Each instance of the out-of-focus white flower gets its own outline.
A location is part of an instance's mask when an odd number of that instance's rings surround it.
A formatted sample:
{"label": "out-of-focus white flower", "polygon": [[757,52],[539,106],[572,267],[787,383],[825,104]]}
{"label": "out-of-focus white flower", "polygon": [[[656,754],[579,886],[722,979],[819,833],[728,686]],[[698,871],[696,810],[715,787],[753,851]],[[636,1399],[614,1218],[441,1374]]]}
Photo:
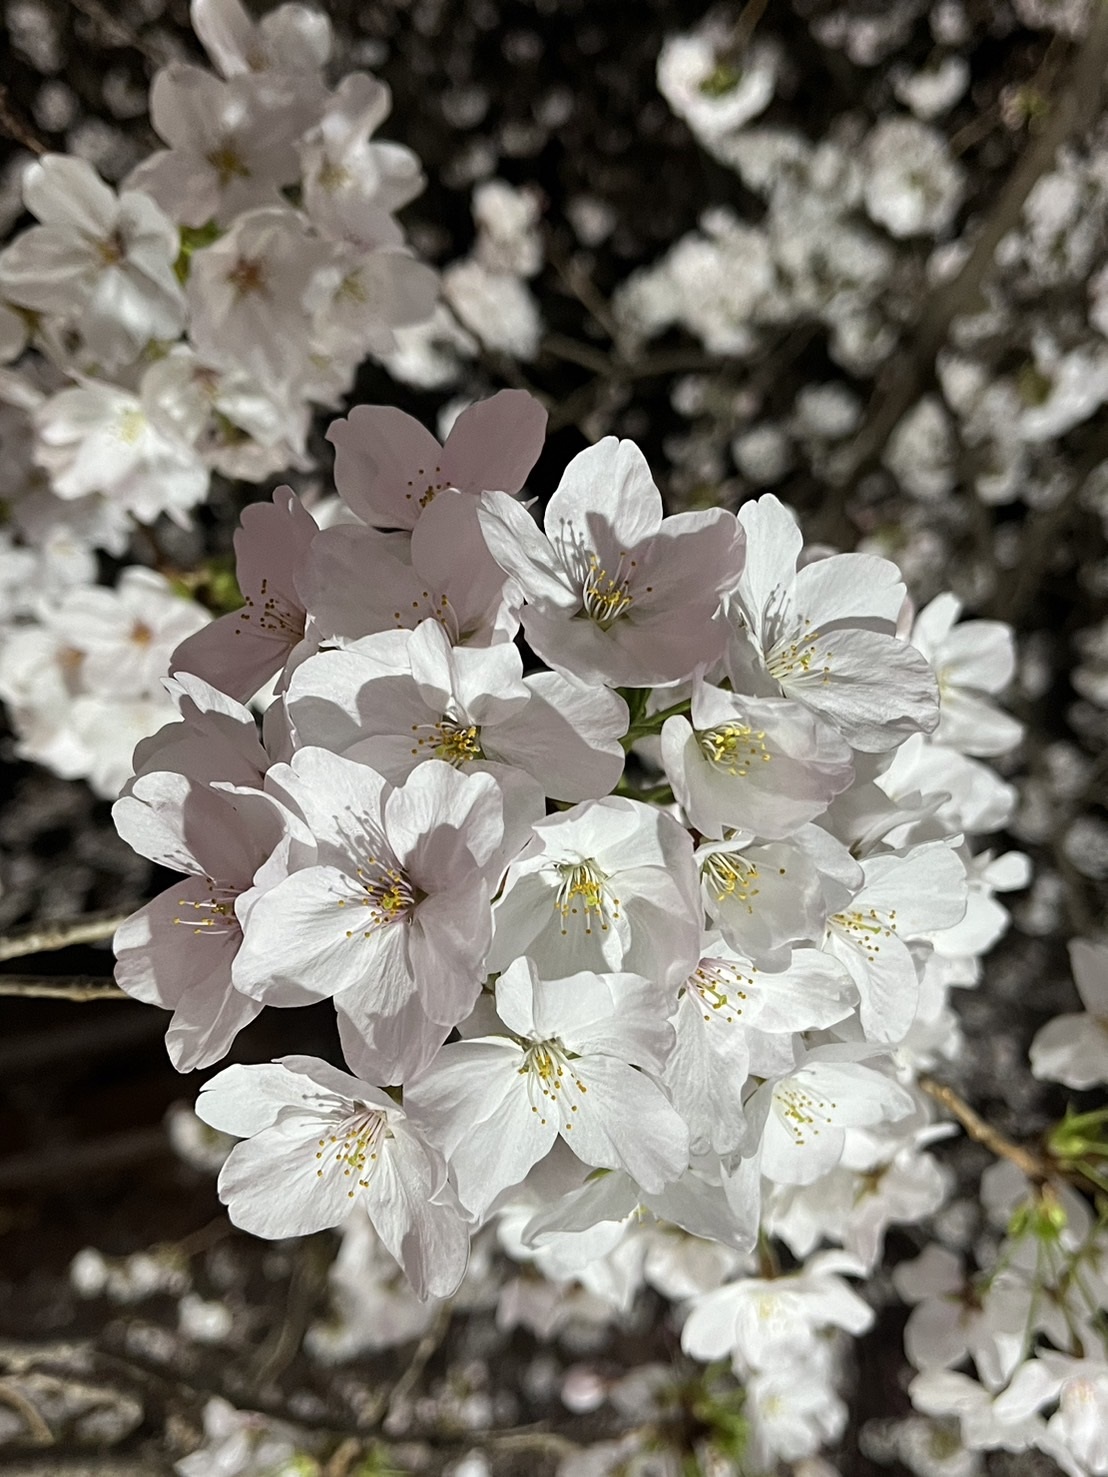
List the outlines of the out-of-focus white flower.
{"label": "out-of-focus white flower", "polygon": [[1060,1082],[1074,1089],[1085,1089],[1108,1081],[1108,944],[1099,941],[1078,939],[1069,944],[1069,953],[1074,982],[1085,1009],[1083,1013],[1058,1015],[1040,1029],[1031,1043],[1030,1051],[1032,1072],[1036,1077]]}
{"label": "out-of-focus white flower", "polygon": [[965,193],[964,169],[950,156],[943,136],[923,123],[907,118],[887,118],[878,123],[867,139],[865,147],[864,198],[868,214],[897,238],[921,235],[941,235],[953,221]]}
{"label": "out-of-focus white flower", "polygon": [[657,73],[658,87],[675,113],[686,121],[699,140],[709,148],[716,140],[736,131],[766,109],[774,94],[780,60],[775,44],[759,39],[735,56],[729,27],[712,20],[690,33],[667,37],[658,56]]}

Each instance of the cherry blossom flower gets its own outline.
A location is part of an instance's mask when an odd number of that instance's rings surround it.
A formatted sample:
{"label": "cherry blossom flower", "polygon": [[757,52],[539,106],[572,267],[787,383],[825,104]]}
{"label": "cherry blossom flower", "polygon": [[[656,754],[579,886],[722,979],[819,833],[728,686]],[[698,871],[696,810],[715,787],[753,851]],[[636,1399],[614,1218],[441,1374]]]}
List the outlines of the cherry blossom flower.
{"label": "cherry blossom flower", "polygon": [[307,235],[301,216],[286,207],[273,207],[241,213],[221,239],[193,254],[187,290],[191,317],[190,334],[197,349],[214,363],[247,369],[266,386],[281,387],[297,376],[308,354],[310,319],[307,303],[309,289],[327,254],[325,246]]}
{"label": "cherry blossom flower", "polygon": [[771,1367],[777,1361],[802,1359],[815,1352],[822,1328],[838,1327],[858,1335],[872,1325],[873,1311],[846,1283],[843,1274],[858,1275],[864,1270],[855,1259],[839,1251],[829,1251],[813,1257],[799,1273],[772,1279],[749,1277],[694,1297],[682,1333],[682,1348],[694,1357],[705,1361],[731,1356],[740,1372]]}
{"label": "cherry blossom flower", "polygon": [[779,699],[746,697],[698,681],[694,686],[690,719],[675,715],[665,722],[660,740],[663,765],[675,795],[694,826],[707,838],[721,839],[725,828],[748,830],[767,839],[781,839],[818,816],[853,779],[852,751],[839,735],[797,703]]}
{"label": "cherry blossom flower", "polygon": [[[166,1040],[171,1059],[181,1072],[209,1065],[225,1055],[238,1031],[259,1013],[261,1004],[232,988],[232,964],[243,937],[236,909],[242,896],[262,881],[264,869],[280,878],[289,852],[296,847],[310,860],[314,848],[305,827],[270,797],[258,791],[215,791],[173,772],[151,772],[137,778],[112,810],[117,830],[141,855],[189,875],[128,918],[115,932],[116,982],[131,996],[173,1010]],[[274,855],[280,847],[283,855],[274,866]]]}
{"label": "cherry blossom flower", "polygon": [[211,1126],[244,1139],[232,1151],[219,1176],[219,1192],[234,1224],[263,1237],[284,1239],[340,1225],[355,1209],[363,1208],[384,1244],[398,1261],[419,1297],[451,1295],[461,1280],[468,1256],[469,1234],[450,1185],[442,1156],[425,1140],[409,1116],[386,1093],[315,1058],[292,1056],[270,1064],[229,1067],[203,1085],[196,1113]]}
{"label": "cherry blossom flower", "polygon": [[721,654],[722,629],[712,623],[723,594],[736,582],[741,566],[741,540],[733,516],[721,509],[662,517],[662,500],[640,450],[631,442],[608,437],[574,457],[546,509],[543,536],[520,505],[503,495],[486,494],[481,503],[481,525],[493,556],[520,584],[526,597],[523,621],[528,642],[548,664],[585,680],[640,687],[682,680]]}
{"label": "cherry blossom flower", "polygon": [[430,1068],[406,1090],[406,1100],[442,1147],[456,1176],[462,1203],[481,1217],[502,1190],[518,1182],[561,1136],[586,1164],[625,1171],[648,1192],[657,1192],[681,1174],[688,1162],[688,1130],[653,1079],[637,1067],[658,1071],[672,1038],[672,1028],[657,1016],[655,986],[639,976],[617,971],[602,976],[584,972],[565,979],[540,980],[531,961],[522,958],[502,973],[496,987],[496,1010],[510,1034],[469,1039],[444,1048]]}
{"label": "cherry blossom flower", "polygon": [[[424,510],[410,535],[383,535],[377,530],[346,526],[324,529],[314,540],[296,584],[318,627],[329,635],[352,639],[395,628],[412,629],[425,619],[439,620],[454,646],[485,646],[512,640],[518,628],[522,594],[491,557],[480,530],[476,498],[436,497]],[[363,580],[360,573],[372,559],[374,581]]]}
{"label": "cherry blossom flower", "polygon": [[129,391],[106,384],[91,383],[62,390],[45,400],[33,414],[36,433],[35,462],[49,473],[52,490],[62,499],[80,499],[95,493],[119,502],[140,522],[151,524],[163,511],[182,524],[188,511],[206,496],[210,473],[188,447],[168,436],[154,424],[141,400]]}
{"label": "cherry blossom flower", "polygon": [[1057,1015],[1038,1031],[1030,1046],[1031,1068],[1034,1077],[1060,1082],[1073,1089],[1085,1089],[1108,1081],[1108,944],[1094,940],[1076,939],[1069,944],[1069,954],[1074,982],[1086,1012]]}
{"label": "cherry blossom flower", "polygon": [[[525,774],[542,793],[567,802],[606,794],[621,777],[625,756],[619,740],[627,728],[627,705],[615,694],[548,672],[524,678],[522,657],[515,646],[505,643],[483,648],[452,647],[439,621],[424,621],[406,642],[407,672],[383,673],[394,638],[368,638],[356,648],[322,653],[303,664],[292,678],[286,703],[300,745],[321,744],[371,765],[392,782],[399,783],[422,761],[433,756],[466,771],[492,773],[506,792]],[[384,648],[379,661],[373,647]]]}
{"label": "cherry blossom flower", "polygon": [[747,564],[730,606],[731,639],[726,661],[735,690],[784,694],[811,708],[856,748],[869,752],[892,749],[912,732],[933,730],[938,721],[937,684],[923,656],[893,633],[905,592],[897,570],[889,561],[861,554],[833,555],[796,569],[803,539],[794,520],[776,498],[769,493],[740,509],[739,521],[747,536]]}
{"label": "cherry blossom flower", "polygon": [[958,923],[966,908],[965,866],[948,844],[935,841],[900,854],[881,854],[863,861],[864,884],[849,904],[830,917],[826,948],[845,965],[854,980],[860,996],[859,1016],[864,1034],[872,1041],[895,1042],[902,1038],[912,1023],[919,999],[919,978],[909,942],[923,938],[930,931]]}
{"label": "cherry blossom flower", "polygon": [[[389,216],[420,193],[425,183],[417,156],[399,143],[371,142],[369,137],[391,111],[391,94],[386,84],[361,72],[345,76],[323,109],[320,119],[299,143],[304,207],[318,229],[334,240],[366,245],[384,244],[391,234]],[[401,232],[394,227],[396,241]]]}
{"label": "cherry blossom flower", "polygon": [[691,841],[675,820],[644,804],[617,796],[586,802],[535,823],[530,843],[509,867],[494,912],[494,937],[488,963],[491,970],[503,969],[520,956],[530,955],[542,972],[563,977],[568,973],[614,969],[641,974],[675,986],[690,973],[698,956],[700,934]]}
{"label": "cherry blossom flower", "polygon": [[335,996],[340,1009],[356,1023],[398,1014],[416,993],[430,1020],[448,1028],[468,1013],[480,989],[490,932],[488,868],[497,868],[496,851],[503,838],[502,800],[494,779],[484,774],[464,775],[440,760],[429,760],[414,770],[403,787],[393,787],[368,766],[311,747],[295,754],[290,766],[277,766],[269,778],[301,812],[319,846],[319,864],[296,871],[258,898],[245,922],[245,939],[235,964],[235,987],[272,1004]]}
{"label": "cherry blossom flower", "polygon": [[192,673],[211,683],[229,696],[245,702],[286,666],[305,637],[307,614],[297,595],[296,579],[318,527],[290,487],[276,489],[271,501],[246,507],[235,535],[236,576],[245,601],[240,609],[223,616],[180,645],[173,654],[172,670]]}
{"label": "cherry blossom flower", "polygon": [[12,303],[76,324],[88,349],[109,369],[134,358],[150,340],[175,340],[185,323],[185,298],[173,268],[179,249],[177,228],[149,197],[128,189],[118,196],[83,159],[46,154],[25,173],[23,183],[25,205],[43,223],[22,233],[0,255],[0,293]]}
{"label": "cherry blossom flower", "polygon": [[814,949],[793,950],[784,970],[765,972],[727,946],[717,934],[706,937],[699,964],[685,982],[673,1019],[677,1044],[667,1060],[662,1079],[675,1106],[690,1127],[692,1152],[729,1153],[739,1146],[747,1131],[741,1096],[750,1067],[751,1032],[782,1034],[791,1060],[790,1032],[829,1026],[849,1014],[854,993],[850,981],[834,960]]}
{"label": "cherry blossom flower", "polygon": [[294,78],[272,73],[242,73],[222,81],[197,66],[174,62],[156,73],[150,95],[151,120],[157,133],[171,147],[154,153],[131,172],[124,186],[150,195],[171,217],[196,229],[213,220],[226,227],[245,211],[279,204],[281,188],[297,181],[299,171],[294,142],[312,122],[313,106]]}
{"label": "cherry blossom flower", "polygon": [[477,402],[460,415],[442,445],[417,420],[389,406],[359,406],[331,426],[327,437],[336,448],[335,481],[340,495],[353,512],[371,526],[390,529],[414,529],[422,511],[447,489],[475,495],[491,489],[517,494],[541,451],[547,418],[545,410],[524,391],[503,390],[487,401]]}
{"label": "cherry blossom flower", "polygon": [[265,72],[316,74],[327,62],[331,49],[331,28],[326,12],[298,3],[283,3],[255,21],[239,0],[191,0],[190,16],[193,27],[213,63],[224,77]]}
{"label": "cherry blossom flower", "polygon": [[838,1163],[844,1150],[845,1128],[868,1126],[908,1116],[915,1106],[911,1095],[894,1080],[864,1063],[865,1047],[828,1045],[797,1053],[795,1065],[782,1076],[759,1085],[745,1105],[749,1131],[743,1157],[755,1156],[762,1175],[779,1184],[809,1184]]}
{"label": "cherry blossom flower", "polygon": [[957,624],[962,603],[952,594],[941,594],[920,612],[912,628],[912,643],[932,663],[939,686],[940,720],[932,735],[934,742],[948,744],[970,755],[988,756],[1006,753],[1020,738],[1023,726],[988,699],[1004,690],[1015,673],[1015,651],[1011,628],[998,621],[971,621]]}

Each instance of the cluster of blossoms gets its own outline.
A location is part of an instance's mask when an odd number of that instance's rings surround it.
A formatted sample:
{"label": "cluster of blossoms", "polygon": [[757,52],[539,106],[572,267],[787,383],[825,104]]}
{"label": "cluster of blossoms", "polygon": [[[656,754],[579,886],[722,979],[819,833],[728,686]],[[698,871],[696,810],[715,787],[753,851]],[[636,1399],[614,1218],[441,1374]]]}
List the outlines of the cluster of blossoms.
{"label": "cluster of blossoms", "polygon": [[365,356],[392,352],[397,328],[429,318],[437,295],[438,275],[409,252],[395,213],[423,189],[422,169],[410,149],[371,138],[390,110],[389,88],[366,72],[350,72],[331,90],[323,76],[332,41],[325,14],[289,3],[255,22],[237,0],[192,0],[192,23],[216,71],[176,61],[156,72],[150,92],[151,123],[164,145],[113,188],[82,158],[46,153],[23,174],[23,203],[36,221],[0,252],[0,363],[0,410],[6,453],[2,487],[10,521],[0,544],[0,618],[5,636],[0,683],[25,755],[114,798],[129,770],[130,750],[171,713],[158,681],[178,640],[205,621],[206,611],[140,568],[127,568],[114,589],[96,588],[96,549],[126,558],[135,523],[151,525],[163,514],[186,529],[214,474],[257,483],[286,468],[310,469],[307,438],[318,408],[339,406]]}
{"label": "cluster of blossoms", "polygon": [[[396,1290],[367,1293],[393,1257],[419,1298],[451,1296],[465,1276],[471,1238],[488,1224],[511,1259],[535,1264],[567,1308],[576,1283],[612,1315],[648,1282],[682,1306],[685,1350],[706,1361],[728,1356],[746,1387],[753,1438],[765,1460],[809,1454],[844,1427],[834,1330],[859,1333],[873,1316],[844,1279],[874,1267],[889,1223],[916,1220],[942,1202],[945,1179],[926,1147],[938,1134],[913,1075],[958,1046],[948,989],[977,982],[979,958],[1007,924],[995,892],[1024,883],[1023,859],[973,852],[965,839],[1003,824],[1013,793],[980,758],[1009,746],[1018,731],[990,700],[1012,672],[1011,633],[993,622],[957,624],[958,602],[942,597],[914,618],[896,567],[876,556],[805,551],[795,518],[776,498],[668,517],[639,448],[609,436],[571,461],[539,524],[517,496],[542,446],[546,414],[524,391],[504,391],[461,412],[444,444],[400,411],[362,405],[330,428],[345,521],[321,530],[288,488],[248,510],[235,543],[244,605],[185,639],[172,657],[179,718],[137,748],[134,777],[113,810],[119,832],[142,854],[187,875],[116,932],[117,980],[132,995],[173,1010],[167,1046],[182,1071],[216,1063],[259,1010],[333,999],[346,1068],[303,1056],[224,1070],[203,1084],[196,1111],[208,1125],[239,1138],[219,1178],[234,1223],[269,1238],[346,1226],[337,1277],[393,1316],[364,1320],[409,1336],[421,1315]],[[502,1317],[538,1328],[553,1316],[550,1298],[515,1283]],[[798,1269],[779,1276],[764,1261],[767,1235],[785,1243]],[[259,731],[246,702],[275,677],[277,694]],[[516,634],[542,665],[528,670]]]}

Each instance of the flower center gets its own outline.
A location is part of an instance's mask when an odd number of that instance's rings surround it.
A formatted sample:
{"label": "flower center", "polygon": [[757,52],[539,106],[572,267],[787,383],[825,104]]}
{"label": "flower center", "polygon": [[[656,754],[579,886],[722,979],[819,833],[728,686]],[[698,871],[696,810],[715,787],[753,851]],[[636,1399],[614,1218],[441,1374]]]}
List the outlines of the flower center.
{"label": "flower center", "polygon": [[280,594],[271,592],[267,577],[262,578],[258,593],[257,600],[249,594],[245,595],[243,607],[237,612],[238,620],[235,629],[236,635],[241,633],[241,623],[252,622],[251,629],[269,635],[279,635],[289,640],[292,645],[304,638],[306,613],[285,600]]}
{"label": "flower center", "polygon": [[[356,867],[356,875],[365,895],[359,900],[362,906],[369,909],[369,926],[361,931],[363,937],[368,938],[376,931],[391,924],[410,922],[415,909],[425,896],[393,862],[370,857],[364,866]],[[350,929],[346,931],[346,938],[352,938],[358,930]],[[339,898],[338,907],[346,907],[347,898]]]}
{"label": "flower center", "polygon": [[408,490],[405,494],[405,500],[417,500],[421,509],[427,507],[441,491],[445,490],[452,484],[442,478],[441,467],[437,466],[430,473],[424,468],[417,469],[416,477],[407,481]]}
{"label": "flower center", "polygon": [[767,749],[764,731],[754,731],[749,726],[736,722],[730,722],[696,734],[697,742],[701,752],[708,761],[733,776],[744,777],[748,774],[750,766],[758,761],[770,762],[772,756]]}
{"label": "flower center", "polygon": [[742,985],[753,985],[753,979],[742,974],[727,960],[704,958],[686,982],[687,989],[701,1004],[704,1021],[716,1019],[729,1024],[743,1012],[743,1004],[749,997]]}
{"label": "flower center", "polygon": [[846,941],[862,951],[868,962],[875,962],[880,950],[879,940],[882,936],[891,937],[897,932],[896,909],[889,909],[886,919],[882,920],[877,911],[871,908],[864,912],[859,910],[837,913],[830,918],[830,924],[837,929]]}
{"label": "flower center", "polygon": [[611,922],[619,919],[619,899],[608,895],[606,888],[607,878],[592,858],[574,863],[562,863],[555,865],[560,878],[555,905],[562,917],[562,936],[567,935],[570,917],[582,919],[585,934],[592,934],[595,924],[599,925],[600,931],[609,931]]}
{"label": "flower center", "polygon": [[760,888],[756,885],[759,878],[759,869],[737,853],[723,851],[711,853],[703,859],[700,870],[703,883],[713,890],[717,904],[732,899],[747,906],[747,911],[752,913],[751,900],[759,894]]}
{"label": "flower center", "polygon": [[796,1145],[801,1148],[811,1138],[817,1137],[824,1126],[834,1126],[834,1120],[830,1113],[837,1108],[837,1103],[830,1102],[818,1093],[813,1093],[794,1082],[790,1085],[777,1087],[773,1096],[774,1107]]}
{"label": "flower center", "polygon": [[433,619],[439,622],[450,639],[452,645],[463,644],[466,633],[462,632],[457,615],[445,593],[435,596],[430,590],[422,590],[419,599],[413,599],[408,611],[397,609],[392,613],[398,629],[413,629],[425,619]]}
{"label": "flower center", "polygon": [[347,1197],[353,1199],[357,1188],[368,1188],[372,1165],[376,1162],[381,1138],[389,1136],[385,1116],[377,1110],[363,1108],[336,1127],[338,1131],[319,1139],[315,1158],[320,1166],[316,1171],[316,1177],[321,1180],[327,1172],[340,1171],[343,1178],[357,1181],[348,1188]]}
{"label": "flower center", "polygon": [[821,673],[823,685],[827,685],[832,667],[833,652],[829,649],[820,649],[820,631],[810,629],[811,621],[806,616],[803,620],[804,629],[790,640],[776,643],[767,654],[766,667],[769,675],[780,683],[789,678]]}
{"label": "flower center", "polygon": [[265,264],[261,259],[243,257],[238,259],[227,275],[226,280],[241,297],[252,293],[262,293],[266,287]]}
{"label": "flower center", "polygon": [[435,757],[459,768],[470,762],[484,757],[480,743],[480,729],[475,725],[467,725],[445,716],[434,724],[412,725],[412,733],[418,736],[410,754],[419,757]]}
{"label": "flower center", "polygon": [[217,171],[220,185],[224,189],[234,178],[248,178],[251,172],[230,141],[225,141],[217,148],[212,150],[205,156],[207,162]]}
{"label": "flower center", "polygon": [[192,912],[173,918],[174,925],[188,925],[195,935],[222,936],[241,929],[234,907],[239,890],[219,884],[209,877],[204,879],[208,892],[207,898],[196,899],[178,898],[178,907]]}
{"label": "flower center", "polygon": [[[610,571],[602,566],[597,555],[590,553],[587,557],[587,564],[582,584],[582,603],[585,614],[605,631],[629,610],[635,598],[630,589],[637,567],[637,561],[629,557],[627,553],[621,551],[615,571]],[[644,593],[650,593],[653,587],[647,586]]]}
{"label": "flower center", "polygon": [[574,1073],[571,1059],[562,1042],[556,1038],[532,1044],[525,1052],[523,1063],[518,1072],[528,1078],[527,1087],[532,1112],[539,1115],[541,1124],[545,1126],[547,1122],[546,1113],[552,1110],[562,1115],[563,1121],[560,1128],[569,1133],[572,1128],[570,1117],[579,1110],[579,1103],[570,1101],[574,1096],[587,1094],[587,1087]]}

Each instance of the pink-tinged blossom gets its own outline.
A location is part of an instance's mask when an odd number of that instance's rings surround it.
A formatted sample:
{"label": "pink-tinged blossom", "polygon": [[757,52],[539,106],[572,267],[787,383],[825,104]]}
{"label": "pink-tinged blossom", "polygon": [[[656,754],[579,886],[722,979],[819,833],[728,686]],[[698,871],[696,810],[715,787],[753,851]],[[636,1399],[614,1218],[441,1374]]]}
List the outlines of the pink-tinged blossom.
{"label": "pink-tinged blossom", "polygon": [[532,840],[508,870],[494,913],[494,939],[489,959],[489,969],[502,969],[526,953],[544,974],[561,976],[582,971],[616,969],[641,974],[675,987],[693,970],[698,955],[700,932],[692,847],[688,833],[670,816],[637,801],[613,796],[586,802],[535,823]]}
{"label": "pink-tinged blossom", "polygon": [[370,526],[388,529],[413,529],[428,506],[447,490],[474,495],[493,490],[517,494],[542,450],[547,418],[544,408],[524,391],[506,390],[461,412],[443,445],[413,417],[389,406],[358,406],[328,429],[328,438],[336,448],[335,484],[346,505]]}
{"label": "pink-tinged blossom", "polygon": [[1035,1077],[1060,1082],[1073,1089],[1083,1090],[1108,1081],[1108,943],[1078,939],[1069,943],[1069,954],[1074,981],[1085,1012],[1057,1015],[1038,1031],[1030,1046],[1031,1071]]}
{"label": "pink-tinged blossom", "polygon": [[742,567],[742,537],[733,515],[721,509],[663,517],[662,501],[641,451],[631,442],[608,437],[572,459],[546,509],[543,534],[518,502],[490,492],[481,501],[481,525],[490,550],[503,569],[517,580],[525,593],[524,628],[530,646],[550,665],[588,681],[641,687],[680,681],[722,653],[723,628],[714,621],[722,596],[734,586]]}
{"label": "pink-tinged blossom", "polygon": [[614,971],[602,976],[585,972],[564,979],[540,980],[531,961],[520,958],[498,978],[495,1008],[508,1033],[471,1039],[445,1047],[431,1067],[406,1090],[406,1100],[448,1157],[464,1205],[481,1217],[501,1191],[519,1182],[561,1137],[586,1165],[625,1171],[650,1194],[681,1176],[688,1163],[688,1130],[648,1071],[658,1072],[673,1039],[672,1028],[657,1014],[655,985],[637,975]]}
{"label": "pink-tinged blossom", "polygon": [[912,1024],[920,998],[920,980],[910,943],[924,940],[929,932],[952,926],[964,916],[967,893],[965,865],[945,841],[922,844],[902,854],[888,853],[863,860],[864,884],[851,901],[829,918],[825,948],[843,963],[854,980],[860,996],[859,1019],[868,1040],[886,1043],[901,1041]]}
{"label": "pink-tinged blossom", "polygon": [[316,109],[292,76],[245,73],[223,80],[196,66],[175,62],[157,72],[150,93],[150,117],[157,134],[171,147],[153,154],[130,172],[125,187],[151,195],[168,215],[186,226],[198,228],[213,220],[224,227],[245,211],[279,204],[281,189],[296,182],[300,174],[295,141],[311,123]]}
{"label": "pink-tinged blossom", "polygon": [[169,771],[189,777],[196,784],[210,785],[217,782],[261,790],[270,760],[260,740],[254,715],[245,707],[190,673],[178,672],[162,684],[179,707],[179,719],[167,723],[137,746],[132,760],[135,777],[156,771]]}
{"label": "pink-tinged blossom", "polygon": [[490,933],[490,869],[499,870],[497,851],[503,839],[502,797],[494,779],[484,774],[464,775],[440,760],[421,764],[402,787],[394,787],[368,766],[310,747],[270,773],[268,784],[299,809],[317,842],[319,865],[296,871],[258,899],[245,923],[245,942],[236,962],[235,985],[260,1000],[280,1004],[331,997],[355,1025],[397,1015],[416,995],[429,1018],[446,1029],[468,1014],[481,988]]}
{"label": "pink-tinged blossom", "polygon": [[369,652],[379,638],[367,638],[358,648],[319,653],[301,665],[291,682],[286,703],[299,745],[322,745],[368,763],[393,783],[401,783],[417,764],[434,757],[469,772],[489,771],[506,788],[521,775],[529,776],[541,794],[572,802],[607,794],[619,780],[625,759],[620,739],[627,729],[627,706],[616,694],[547,672],[524,678],[522,657],[513,643],[477,648],[452,647],[442,625],[433,620],[423,622],[406,642],[409,671],[385,675]]}
{"label": "pink-tinged blossom", "polygon": [[[481,534],[475,497],[436,497],[423,512],[411,534],[383,534],[375,529],[343,525],[322,530],[312,545],[296,587],[322,633],[350,640],[393,628],[412,629],[426,619],[439,621],[454,646],[485,646],[510,641],[518,629],[522,593],[493,560]],[[373,580],[365,579],[366,568],[373,567]]]}
{"label": "pink-tinged blossom", "polygon": [[729,605],[728,672],[737,690],[784,695],[803,703],[841,733],[854,748],[867,752],[890,750],[911,733],[933,730],[938,720],[938,689],[925,657],[894,634],[905,591],[897,568],[887,560],[863,554],[832,555],[797,568],[803,540],[794,518],[771,493],[741,508],[738,517],[747,539],[746,566]]}
{"label": "pink-tinged blossom", "polygon": [[705,838],[722,839],[725,828],[750,831],[769,840],[784,838],[821,814],[837,794],[848,788],[853,778],[852,752],[839,734],[798,703],[782,699],[749,697],[696,681],[689,719],[677,715],[665,721],[661,736],[661,760],[675,796],[691,822]]}
{"label": "pink-tinged blossom", "polygon": [[112,810],[118,832],[136,851],[159,864],[189,874],[126,920],[115,933],[116,981],[129,995],[174,1011],[165,1042],[173,1063],[181,1072],[209,1065],[225,1055],[238,1031],[259,1013],[262,1005],[232,987],[232,965],[243,938],[236,908],[244,894],[265,883],[264,871],[281,876],[293,852],[310,861],[313,848],[305,827],[268,796],[256,791],[215,791],[173,772],[152,772],[137,778]]}
{"label": "pink-tinged blossom", "polygon": [[147,195],[126,190],[118,196],[84,160],[48,154],[26,171],[23,184],[25,205],[42,223],[23,232],[0,254],[0,294],[10,302],[76,325],[89,352],[109,368],[133,359],[150,340],[175,340],[185,323],[185,297],[173,268],[180,248],[176,226]]}
{"label": "pink-tinged blossom", "polygon": [[242,703],[254,696],[272,677],[282,672],[304,638],[307,615],[297,593],[296,579],[318,527],[291,488],[284,486],[275,491],[271,502],[254,503],[244,510],[234,538],[237,580],[245,601],[242,607],[213,621],[205,630],[182,643],[173,654],[172,670],[193,673]]}
{"label": "pink-tinged blossom", "polygon": [[451,1187],[442,1155],[424,1139],[413,1120],[384,1092],[316,1058],[292,1056],[270,1064],[229,1067],[203,1086],[197,1105],[198,1116],[212,1127],[241,1137],[219,1175],[219,1192],[234,1225],[272,1240],[338,1227],[352,1213],[364,1209],[385,1246],[400,1264],[419,1297],[448,1296],[458,1288],[468,1259],[469,1232]]}

